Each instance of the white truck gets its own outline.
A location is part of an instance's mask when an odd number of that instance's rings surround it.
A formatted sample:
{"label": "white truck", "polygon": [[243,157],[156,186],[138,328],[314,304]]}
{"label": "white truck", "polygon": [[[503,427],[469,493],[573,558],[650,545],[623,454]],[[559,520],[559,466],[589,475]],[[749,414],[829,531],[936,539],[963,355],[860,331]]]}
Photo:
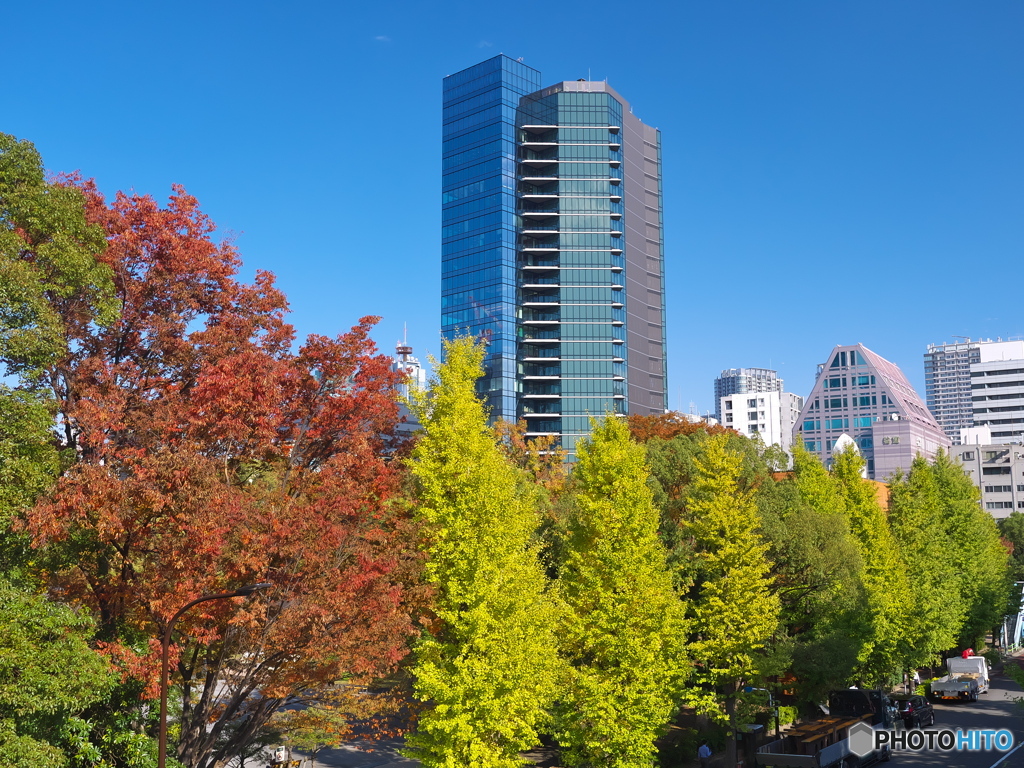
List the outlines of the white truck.
{"label": "white truck", "polygon": [[989,666],[987,660],[980,656],[967,656],[965,657],[951,657],[946,660],[947,674],[931,683],[931,695],[935,698],[973,701],[977,701],[979,694],[989,692]]}

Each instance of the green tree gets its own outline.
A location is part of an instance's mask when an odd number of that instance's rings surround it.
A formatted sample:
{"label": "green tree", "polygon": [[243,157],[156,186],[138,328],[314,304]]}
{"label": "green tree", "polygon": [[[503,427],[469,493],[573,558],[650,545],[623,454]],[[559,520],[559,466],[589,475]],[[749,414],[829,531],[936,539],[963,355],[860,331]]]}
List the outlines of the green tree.
{"label": "green tree", "polygon": [[1012,578],[1017,581],[1024,579],[1024,513],[1014,511],[1009,516],[998,521],[997,526],[1000,534],[1012,549],[1010,553],[1010,565]]}
{"label": "green tree", "polygon": [[775,593],[765,544],[760,529],[760,520],[752,492],[741,487],[742,458],[728,449],[724,435],[707,438],[702,455],[694,459],[697,474],[686,495],[690,516],[688,527],[698,562],[698,577],[690,592],[692,613],[690,653],[695,663],[695,680],[702,687],[690,693],[698,708],[730,724],[726,758],[729,765],[736,764],[736,749],[732,734],[736,726],[737,707],[744,685],[760,681],[766,671],[766,649],[779,626],[780,602]]}
{"label": "green tree", "polygon": [[70,185],[46,181],[41,158],[31,143],[0,132],[0,359],[7,367],[7,373],[21,376],[29,383],[35,383],[43,365],[64,353],[67,345],[60,312],[73,312],[84,320],[111,321],[116,314],[111,271],[96,258],[106,248],[103,228],[87,223],[83,192]]}
{"label": "green tree", "polygon": [[1008,551],[1002,541],[995,520],[980,507],[978,490],[961,467],[943,451],[934,458],[932,468],[937,488],[941,517],[945,522],[948,545],[944,554],[954,565],[959,578],[956,585],[964,602],[965,617],[959,637],[960,647],[974,647],[982,642],[986,633],[998,624],[1006,610],[1012,585]]}
{"label": "green tree", "polygon": [[89,617],[35,595],[0,582],[0,754],[7,768],[33,768],[44,765],[58,768],[79,764],[78,758],[85,758],[89,763],[100,760],[101,752],[89,739],[89,725],[80,715],[90,704],[103,700],[115,681],[106,661],[88,646],[94,627]]}
{"label": "green tree", "polygon": [[66,308],[86,321],[107,322],[116,315],[110,270],[96,259],[106,246],[102,228],[87,223],[84,196],[77,188],[47,180],[39,153],[31,143],[0,132],[0,378],[4,378],[0,388],[0,573],[9,579],[23,580],[22,570],[28,555],[25,537],[11,532],[12,522],[53,482],[61,467],[59,447],[55,443],[53,429],[55,407],[50,382],[42,375],[46,366],[66,352],[67,344],[60,308]]}
{"label": "green tree", "polygon": [[782,623],[789,638],[798,698],[807,702],[823,700],[830,689],[849,685],[865,635],[861,627],[864,609],[863,562],[851,531],[844,501],[835,479],[799,442],[793,446],[795,470],[791,478],[763,484],[759,489],[757,498],[772,562],[776,588],[782,607]]}
{"label": "green tree", "polygon": [[573,473],[574,505],[570,513],[564,559],[559,582],[567,608],[562,639],[563,652],[570,667],[567,690],[557,710],[556,733],[568,765],[634,768],[653,764],[656,737],[671,719],[683,674],[684,615],[667,568],[665,550],[658,536],[659,517],[653,503],[644,448],[631,440],[625,422],[610,415],[599,425],[595,423],[591,439],[578,444],[578,460]]}
{"label": "green tree", "polygon": [[877,485],[861,476],[865,461],[851,448],[834,456],[832,472],[843,495],[851,528],[864,564],[863,583],[867,602],[866,623],[870,628],[870,637],[861,648],[856,674],[861,681],[872,686],[882,685],[908,666],[909,616],[913,608],[906,565],[901,557],[886,516],[877,496]]}
{"label": "green tree", "polygon": [[415,648],[415,694],[427,705],[409,742],[410,753],[430,768],[503,768],[523,764],[518,753],[535,745],[560,675],[555,630],[560,613],[537,557],[535,534],[539,521],[530,496],[522,491],[517,471],[503,455],[473,387],[482,372],[483,349],[464,337],[447,345],[445,359],[430,390],[414,403],[424,430],[411,456],[411,469],[418,483],[418,516],[428,529],[426,578],[436,589],[435,619]]}
{"label": "green tree", "polygon": [[912,463],[909,475],[898,476],[890,481],[889,523],[897,546],[913,577],[910,581],[910,595],[914,608],[908,615],[907,655],[906,662],[909,669],[933,664],[940,654],[956,644],[964,621],[965,609],[962,591],[962,583],[952,558],[938,554],[949,552],[951,544],[934,474],[927,460],[919,455]]}

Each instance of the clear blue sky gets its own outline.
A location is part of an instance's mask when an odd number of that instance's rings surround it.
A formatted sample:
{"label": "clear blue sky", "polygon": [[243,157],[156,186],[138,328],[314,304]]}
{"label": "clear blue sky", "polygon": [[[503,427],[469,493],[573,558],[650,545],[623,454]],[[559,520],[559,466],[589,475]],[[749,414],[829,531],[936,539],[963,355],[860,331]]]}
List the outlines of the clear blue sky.
{"label": "clear blue sky", "polygon": [[184,184],[225,232],[235,234],[249,274],[256,268],[272,270],[289,297],[299,332],[338,333],[366,313],[384,316],[376,339],[389,352],[408,322],[410,343],[421,353],[439,349],[440,98],[442,77],[499,53],[523,58],[550,82],[585,77],[608,80],[644,121],[663,130],[670,407],[712,409],[712,380],[723,367],[776,367],[794,393],[809,393],[815,369],[835,343],[862,343],[902,366],[923,397],[922,353],[930,341],[1024,335],[1024,4],[1019,1],[824,0],[530,3],[320,2],[38,2],[5,6],[0,130],[35,142],[51,171],[81,170],[109,194],[127,188],[165,198],[172,183]]}

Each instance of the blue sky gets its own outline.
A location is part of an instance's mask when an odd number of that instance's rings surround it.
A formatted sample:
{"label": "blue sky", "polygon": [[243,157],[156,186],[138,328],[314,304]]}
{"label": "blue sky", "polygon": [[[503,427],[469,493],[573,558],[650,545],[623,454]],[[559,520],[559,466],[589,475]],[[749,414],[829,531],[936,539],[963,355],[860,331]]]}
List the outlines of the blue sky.
{"label": "blue sky", "polygon": [[922,355],[929,341],[1024,335],[1024,3],[817,0],[541,3],[281,2],[40,2],[5,7],[0,130],[35,142],[51,171],[81,170],[109,194],[125,188],[165,198],[173,183],[182,183],[241,250],[247,270],[270,269],[290,299],[299,332],[335,334],[366,313],[383,315],[377,342],[390,351],[406,323],[416,353],[439,350],[440,97],[442,77],[499,53],[522,58],[549,82],[581,78],[606,79],[663,138],[670,407],[713,409],[712,380],[722,368],[754,366],[777,368],[792,392],[809,393],[815,369],[834,344],[860,342],[901,366],[923,395]]}

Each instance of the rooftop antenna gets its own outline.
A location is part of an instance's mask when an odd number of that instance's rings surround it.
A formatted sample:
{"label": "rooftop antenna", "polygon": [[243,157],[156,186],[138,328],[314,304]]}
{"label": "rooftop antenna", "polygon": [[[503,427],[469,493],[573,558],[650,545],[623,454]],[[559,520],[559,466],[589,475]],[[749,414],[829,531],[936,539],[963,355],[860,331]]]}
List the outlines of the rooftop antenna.
{"label": "rooftop antenna", "polygon": [[396,353],[401,356],[402,363],[408,363],[408,357],[412,352],[412,348],[407,343],[407,323],[403,323],[403,340],[396,345]]}

